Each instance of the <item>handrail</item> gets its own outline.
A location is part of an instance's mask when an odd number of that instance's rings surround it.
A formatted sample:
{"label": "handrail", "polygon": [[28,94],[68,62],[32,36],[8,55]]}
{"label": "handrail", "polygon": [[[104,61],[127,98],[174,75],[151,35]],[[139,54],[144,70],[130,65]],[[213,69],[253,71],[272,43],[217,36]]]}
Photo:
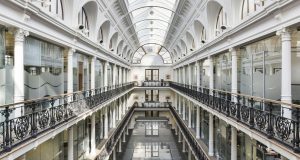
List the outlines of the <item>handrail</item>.
{"label": "handrail", "polygon": [[259,97],[245,94],[239,93],[235,93],[227,91],[217,89],[213,89],[201,86],[188,85],[175,82],[171,82],[171,83],[186,87],[186,88],[195,89],[195,88],[200,90],[207,89],[205,90],[210,90],[212,93],[212,91],[221,92],[225,94],[231,94],[237,96],[250,98],[253,98],[253,100],[258,100],[267,102],[271,102],[274,103],[288,106],[298,108],[300,108],[300,105],[291,103],[284,102],[270,99],[264,98]]}
{"label": "handrail", "polygon": [[37,101],[48,100],[55,98],[61,97],[63,96],[67,96],[75,94],[79,94],[84,92],[95,91],[100,90],[100,91],[102,90],[103,91],[115,88],[118,88],[129,84],[133,84],[133,82],[126,82],[128,83],[118,84],[119,85],[105,86],[100,88],[87,90],[83,91],[77,91],[70,93],[66,93],[53,96],[50,96],[39,98],[28,100],[23,101],[19,102],[12,103],[8,104],[1,105],[0,108],[0,109],[2,108],[6,108],[7,106],[11,106],[23,104],[35,102]]}
{"label": "handrail", "polygon": [[20,103],[12,104],[12,106],[6,105],[4,109],[0,110],[0,114],[4,117],[4,121],[0,121],[0,154],[10,151],[14,147],[28,140],[35,138],[40,134],[49,130],[53,129],[57,126],[61,124],[66,123],[71,119],[85,112],[106,102],[113,97],[118,95],[134,87],[133,83],[126,83],[114,88],[109,87],[105,90],[98,89],[85,91],[75,92],[71,94],[65,94],[60,96],[56,96],[49,99],[44,99],[36,101],[31,101],[31,103]]}
{"label": "handrail", "polygon": [[282,103],[277,104],[272,101],[262,101],[248,96],[244,96],[240,94],[225,93],[220,91],[207,89],[191,89],[190,87],[186,87],[186,85],[175,83],[171,83],[170,87],[175,89],[203,104],[227,116],[245,125],[249,126],[249,128],[257,131],[265,135],[268,139],[273,139],[288,147],[293,148],[294,152],[299,153],[300,151],[300,109],[297,107],[295,108],[283,106]]}
{"label": "handrail", "polygon": [[186,138],[192,149],[194,153],[196,158],[199,160],[209,160],[208,155],[204,150],[201,145],[198,141],[196,137],[192,134],[186,125],[175,110],[172,106],[173,105],[169,104],[169,108],[175,120],[176,120],[178,125],[182,131],[182,132]]}
{"label": "handrail", "polygon": [[159,108],[160,106],[160,108],[164,107],[164,108],[168,107],[170,102],[157,102],[153,101],[153,102],[151,101],[147,101],[149,102],[136,102],[135,101],[134,106],[138,107],[147,108],[152,108],[150,107],[155,108]]}

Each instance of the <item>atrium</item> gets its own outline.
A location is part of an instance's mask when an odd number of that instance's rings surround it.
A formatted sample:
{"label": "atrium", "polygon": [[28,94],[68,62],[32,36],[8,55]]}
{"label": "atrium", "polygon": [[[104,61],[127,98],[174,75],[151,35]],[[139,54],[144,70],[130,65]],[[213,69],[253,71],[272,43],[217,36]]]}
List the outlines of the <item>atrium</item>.
{"label": "atrium", "polygon": [[0,160],[6,160],[300,160],[300,0],[0,0]]}

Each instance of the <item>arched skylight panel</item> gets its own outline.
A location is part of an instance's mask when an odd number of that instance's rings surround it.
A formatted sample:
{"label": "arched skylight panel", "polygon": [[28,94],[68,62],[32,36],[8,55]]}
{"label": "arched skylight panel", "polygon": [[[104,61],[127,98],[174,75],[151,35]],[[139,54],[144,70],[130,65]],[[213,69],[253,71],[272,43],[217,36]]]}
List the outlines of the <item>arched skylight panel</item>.
{"label": "arched skylight panel", "polygon": [[242,19],[248,16],[252,13],[256,11],[258,9],[264,6],[265,4],[265,2],[264,1],[250,0],[243,0],[242,7],[242,12],[241,17]]}
{"label": "arched skylight panel", "polygon": [[146,35],[144,36],[139,38],[140,42],[141,42],[148,39],[152,39],[159,40],[163,41],[164,39],[164,38],[160,36],[162,35],[152,34],[148,34],[150,35]]}
{"label": "arched skylight panel", "polygon": [[176,0],[129,0],[127,1],[128,3],[128,7],[129,11],[131,11],[144,6],[159,6],[167,8],[171,10],[174,9],[175,3],[176,5]]}

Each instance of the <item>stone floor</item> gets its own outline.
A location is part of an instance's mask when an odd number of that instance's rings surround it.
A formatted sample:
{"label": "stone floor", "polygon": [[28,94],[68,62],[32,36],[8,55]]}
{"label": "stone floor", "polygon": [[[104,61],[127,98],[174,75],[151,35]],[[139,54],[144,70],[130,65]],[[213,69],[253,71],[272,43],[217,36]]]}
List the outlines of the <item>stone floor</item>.
{"label": "stone floor", "polygon": [[[153,127],[150,122],[137,122],[134,129],[130,131],[130,134],[127,138],[127,143],[124,143],[122,147],[122,151],[126,151],[117,154],[117,159],[120,160],[182,160],[186,159],[186,155],[182,154],[180,145],[178,143],[174,134],[166,122],[156,122]],[[146,127],[149,134],[159,134],[157,135],[146,135]],[[150,128],[154,128],[154,130],[148,129]]]}

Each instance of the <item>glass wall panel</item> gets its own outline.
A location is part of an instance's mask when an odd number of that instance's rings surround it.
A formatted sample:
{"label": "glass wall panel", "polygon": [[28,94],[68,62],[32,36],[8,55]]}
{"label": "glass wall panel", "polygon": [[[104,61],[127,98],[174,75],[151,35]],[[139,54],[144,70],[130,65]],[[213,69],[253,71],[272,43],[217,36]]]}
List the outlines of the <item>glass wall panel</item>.
{"label": "glass wall panel", "polygon": [[24,44],[24,58],[25,80],[25,99],[33,99],[42,97],[47,96],[58,95],[64,93],[64,78],[63,69],[64,65],[63,56],[63,48],[59,46],[43,41],[33,37],[26,37]]}
{"label": "glass wall panel", "polygon": [[13,34],[7,31],[4,27],[0,25],[0,96],[0,105],[13,103],[13,90],[14,92],[13,83],[13,69],[12,71],[13,67],[14,45],[14,38]]}
{"label": "glass wall panel", "polygon": [[214,85],[215,89],[223,90],[227,91],[231,91],[231,53],[222,53],[224,54],[220,54],[214,57]]}
{"label": "glass wall panel", "polygon": [[[293,103],[300,104],[300,74],[297,73],[299,73],[300,63],[300,31],[298,30],[299,31],[293,32],[292,39],[292,74],[292,97]],[[294,74],[295,73],[297,74]]]}
{"label": "glass wall panel", "polygon": [[202,73],[201,71],[202,75],[201,73],[202,77],[201,75],[202,79],[202,87],[210,88],[209,87],[209,63],[208,59],[207,59],[203,61],[202,66]]}
{"label": "glass wall panel", "polygon": [[281,42],[280,37],[274,36],[269,38],[256,42],[246,46],[242,47],[240,53],[241,58],[240,62],[241,69],[239,74],[240,82],[240,91],[241,93],[260,97],[277,100],[280,100],[281,96]]}

